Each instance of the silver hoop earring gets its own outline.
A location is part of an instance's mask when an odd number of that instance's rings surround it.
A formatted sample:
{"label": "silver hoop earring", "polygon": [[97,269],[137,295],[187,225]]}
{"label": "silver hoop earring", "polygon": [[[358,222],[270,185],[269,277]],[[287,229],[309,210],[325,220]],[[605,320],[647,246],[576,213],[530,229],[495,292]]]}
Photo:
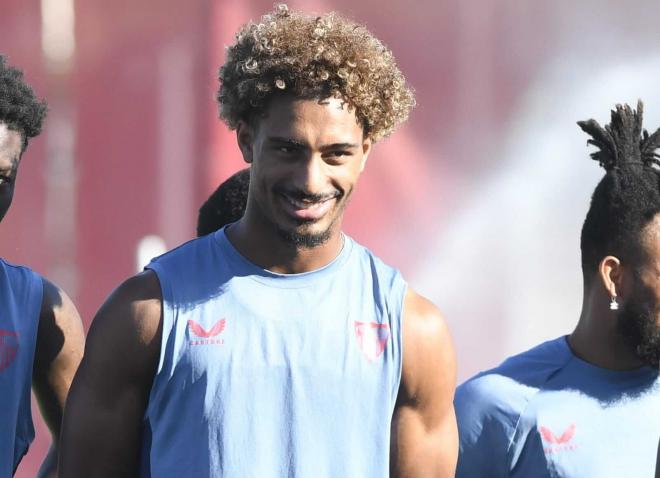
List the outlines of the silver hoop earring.
{"label": "silver hoop earring", "polygon": [[611,299],[609,306],[610,310],[612,310],[614,311],[619,309],[619,303],[617,302],[617,298],[616,296],[612,296]]}

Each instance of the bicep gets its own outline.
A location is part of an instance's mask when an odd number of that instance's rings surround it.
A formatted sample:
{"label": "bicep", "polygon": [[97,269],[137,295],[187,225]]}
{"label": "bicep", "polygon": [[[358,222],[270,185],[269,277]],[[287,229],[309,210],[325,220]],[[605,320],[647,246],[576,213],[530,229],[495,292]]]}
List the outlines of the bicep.
{"label": "bicep", "polygon": [[33,389],[43,417],[55,440],[59,435],[63,410],[72,381],[82,357],[84,342],[84,332],[78,312],[70,299],[62,290],[43,278],[43,296],[38,329],[33,370]]}
{"label": "bicep", "polygon": [[154,284],[147,284],[148,290],[144,290],[144,280],[135,281],[130,279],[109,297],[96,316],[89,332],[84,358],[74,380],[66,407],[62,438],[61,469],[75,476],[83,476],[94,470],[102,476],[134,472],[139,455],[142,419],[145,409],[159,354],[160,344],[160,305],[159,290],[154,290]]}
{"label": "bicep", "polygon": [[398,404],[393,422],[393,469],[395,476],[409,477],[453,477],[456,464],[458,442],[456,422],[453,405],[453,396],[456,372],[454,351],[447,326],[435,306],[411,291],[406,298],[403,335],[404,347],[402,382],[400,387]]}

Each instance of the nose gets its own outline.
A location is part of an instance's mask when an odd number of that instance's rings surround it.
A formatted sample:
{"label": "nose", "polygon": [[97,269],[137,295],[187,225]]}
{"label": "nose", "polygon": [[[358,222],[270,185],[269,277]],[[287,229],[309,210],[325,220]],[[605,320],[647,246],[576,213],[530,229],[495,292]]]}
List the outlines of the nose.
{"label": "nose", "polygon": [[322,194],[327,188],[327,182],[326,165],[320,154],[310,153],[299,162],[296,174],[296,181],[298,188],[311,195],[318,194]]}

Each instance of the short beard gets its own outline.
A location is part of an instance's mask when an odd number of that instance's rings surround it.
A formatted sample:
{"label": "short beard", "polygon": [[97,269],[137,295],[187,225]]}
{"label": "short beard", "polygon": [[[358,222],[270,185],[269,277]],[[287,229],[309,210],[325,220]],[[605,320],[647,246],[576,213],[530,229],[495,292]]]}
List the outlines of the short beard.
{"label": "short beard", "polygon": [[295,230],[286,230],[276,225],[277,232],[281,239],[288,244],[296,248],[305,249],[311,249],[325,244],[330,238],[332,234],[332,229],[333,223],[326,230],[319,233],[309,233],[299,232]]}
{"label": "short beard", "polygon": [[[316,233],[300,232],[296,229],[292,230],[288,230],[281,227],[273,221],[267,219],[275,228],[280,238],[287,244],[297,249],[312,249],[323,245],[328,242],[338,221],[340,222],[346,207],[352,196],[352,189],[345,195],[338,196],[339,203],[337,211],[332,221],[324,231]],[[315,221],[301,221],[298,226],[313,225]]]}
{"label": "short beard", "polygon": [[636,295],[632,295],[628,300],[618,314],[617,321],[617,329],[633,348],[637,357],[645,364],[655,369],[660,369],[660,327],[657,325],[655,309],[649,300],[645,300]]}

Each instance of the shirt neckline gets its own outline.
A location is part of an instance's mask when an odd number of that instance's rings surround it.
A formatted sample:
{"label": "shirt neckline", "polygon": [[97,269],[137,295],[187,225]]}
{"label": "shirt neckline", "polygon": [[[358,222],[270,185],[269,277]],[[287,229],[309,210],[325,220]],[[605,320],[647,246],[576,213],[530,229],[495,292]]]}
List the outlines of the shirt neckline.
{"label": "shirt neckline", "polygon": [[614,380],[618,382],[625,381],[631,381],[659,379],[660,371],[656,370],[649,366],[641,366],[637,368],[629,370],[613,370],[598,366],[584,360],[577,356],[572,349],[568,341],[568,334],[558,340],[560,346],[570,358],[573,365],[584,370],[592,376],[599,376],[606,380]]}
{"label": "shirt neckline", "polygon": [[342,249],[332,261],[319,269],[302,273],[288,274],[276,273],[260,267],[250,261],[239,252],[227,237],[226,226],[212,234],[214,239],[226,256],[235,275],[248,277],[253,280],[272,287],[285,288],[300,288],[312,286],[321,280],[326,279],[344,266],[351,254],[355,242],[342,232],[343,242]]}

